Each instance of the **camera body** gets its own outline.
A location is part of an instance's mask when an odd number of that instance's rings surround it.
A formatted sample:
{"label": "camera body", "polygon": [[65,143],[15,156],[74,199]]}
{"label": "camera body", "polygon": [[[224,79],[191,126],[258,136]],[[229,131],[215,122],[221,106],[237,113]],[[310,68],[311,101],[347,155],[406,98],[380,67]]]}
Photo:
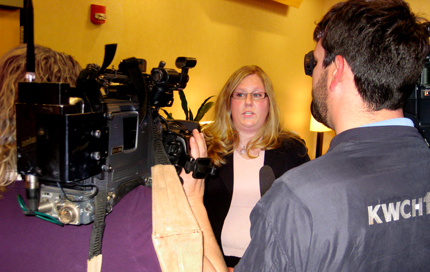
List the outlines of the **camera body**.
{"label": "camera body", "polygon": [[[177,59],[177,67],[183,69],[180,73],[173,69],[164,69],[164,61],[149,74],[146,74],[146,61],[133,58],[122,61],[118,70],[101,68],[92,64],[82,71],[78,79],[76,89],[64,83],[19,83],[19,94],[16,106],[17,142],[18,159],[17,164],[18,173],[25,177],[30,193],[26,192],[31,212],[37,211],[53,217],[65,224],[81,225],[93,222],[96,207],[95,196],[103,192],[106,203],[106,213],[112,211],[114,205],[125,195],[138,185],[151,186],[152,146],[154,132],[162,135],[162,131],[170,129],[168,125],[162,126],[161,122],[166,122],[158,113],[159,107],[171,106],[173,101],[173,91],[185,88],[188,78],[187,71],[196,65],[196,59],[182,57]],[[180,156],[190,160],[186,140],[179,134]]]}
{"label": "camera body", "polygon": [[418,129],[428,144],[430,143],[430,52],[426,57],[425,63],[421,74],[417,82],[415,89],[409,98],[406,102],[403,109],[405,117],[410,118]]}

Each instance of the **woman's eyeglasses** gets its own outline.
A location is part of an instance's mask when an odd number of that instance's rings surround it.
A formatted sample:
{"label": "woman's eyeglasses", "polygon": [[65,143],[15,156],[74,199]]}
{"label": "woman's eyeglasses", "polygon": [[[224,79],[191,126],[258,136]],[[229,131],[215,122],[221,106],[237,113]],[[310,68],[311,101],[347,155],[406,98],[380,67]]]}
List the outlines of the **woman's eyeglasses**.
{"label": "woman's eyeglasses", "polygon": [[255,92],[251,93],[241,92],[233,92],[231,97],[234,99],[239,100],[245,100],[247,97],[247,95],[251,95],[252,100],[257,100],[255,101],[262,100],[267,97],[267,93],[265,92]]}

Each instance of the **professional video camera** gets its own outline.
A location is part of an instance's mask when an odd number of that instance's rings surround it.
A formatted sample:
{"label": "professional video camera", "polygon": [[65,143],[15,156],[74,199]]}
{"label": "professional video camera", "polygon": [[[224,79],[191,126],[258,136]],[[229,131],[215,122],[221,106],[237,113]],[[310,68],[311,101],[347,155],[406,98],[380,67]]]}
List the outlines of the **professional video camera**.
{"label": "professional video camera", "polygon": [[[188,81],[188,70],[196,65],[196,58],[177,57],[176,65],[181,71],[165,68],[165,63],[161,62],[158,68],[153,68],[150,74],[146,74],[146,60],[131,58],[122,61],[117,69],[106,69],[114,58],[116,45],[106,45],[105,58],[102,67],[92,64],[82,71],[78,78],[76,89],[64,83],[19,83],[19,94],[16,108],[18,171],[25,179],[27,183],[28,214],[44,214],[58,220],[63,223],[76,225],[92,223],[95,219],[95,207],[107,207],[105,213],[110,212],[115,204],[126,194],[138,185],[151,186],[151,167],[153,163],[153,138],[155,132],[164,136],[163,141],[166,152],[178,171],[184,167],[187,172],[195,171],[195,176],[201,178],[213,169],[208,158],[193,160],[189,157],[187,140],[191,134],[192,129],[199,128],[198,123],[183,121],[167,121],[158,114],[159,107],[171,106],[173,102],[173,91],[185,89]],[[96,195],[101,196],[101,203],[96,204]]]}
{"label": "professional video camera", "polygon": [[418,129],[427,143],[428,145],[430,142],[430,52],[426,58],[424,66],[421,74],[417,82],[416,87],[414,91],[409,98],[406,103],[404,107],[404,115],[412,120],[414,124]]}

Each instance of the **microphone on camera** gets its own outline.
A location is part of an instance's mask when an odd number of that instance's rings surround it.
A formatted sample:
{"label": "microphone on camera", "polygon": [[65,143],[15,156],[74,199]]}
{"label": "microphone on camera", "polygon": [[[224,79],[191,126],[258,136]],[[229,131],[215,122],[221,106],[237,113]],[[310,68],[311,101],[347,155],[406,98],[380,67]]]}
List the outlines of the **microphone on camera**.
{"label": "microphone on camera", "polygon": [[29,214],[33,214],[38,211],[39,199],[40,195],[39,188],[39,183],[37,177],[33,175],[25,175],[26,195],[28,202]]}
{"label": "microphone on camera", "polygon": [[275,180],[276,178],[274,173],[271,167],[267,165],[264,165],[260,170],[259,174],[260,178],[260,189],[261,197],[267,192]]}

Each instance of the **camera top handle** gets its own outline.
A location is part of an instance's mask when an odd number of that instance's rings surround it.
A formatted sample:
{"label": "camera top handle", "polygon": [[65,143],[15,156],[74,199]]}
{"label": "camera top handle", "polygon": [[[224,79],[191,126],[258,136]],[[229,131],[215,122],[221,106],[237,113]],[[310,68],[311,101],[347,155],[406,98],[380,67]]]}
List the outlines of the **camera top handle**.
{"label": "camera top handle", "polygon": [[101,68],[99,69],[98,65],[92,64],[87,65],[86,69],[82,70],[77,80],[76,96],[80,97],[85,100],[85,104],[89,107],[84,110],[87,112],[101,112],[105,110],[103,104],[104,100],[97,81],[98,76],[103,73],[106,68],[111,64],[115,55],[117,47],[117,44],[106,44],[105,47],[105,54],[103,64]]}

